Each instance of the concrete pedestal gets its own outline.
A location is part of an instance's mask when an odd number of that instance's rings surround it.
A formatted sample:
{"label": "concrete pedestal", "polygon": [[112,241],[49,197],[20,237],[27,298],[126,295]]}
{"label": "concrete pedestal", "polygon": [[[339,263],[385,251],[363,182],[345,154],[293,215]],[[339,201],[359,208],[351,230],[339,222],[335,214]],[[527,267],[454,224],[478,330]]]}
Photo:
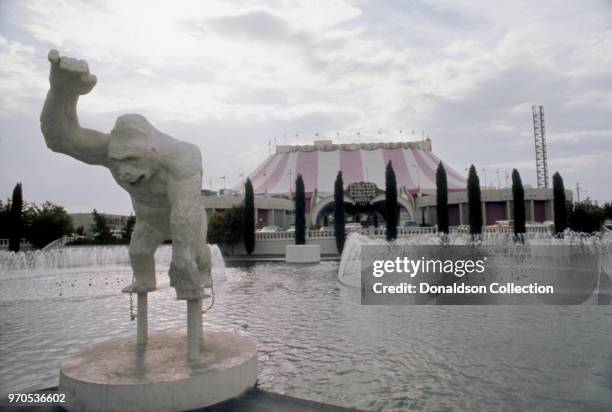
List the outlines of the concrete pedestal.
{"label": "concrete pedestal", "polygon": [[286,262],[291,263],[315,263],[320,262],[320,245],[316,244],[317,245],[287,245],[285,252],[285,258]]}
{"label": "concrete pedestal", "polygon": [[187,347],[186,336],[175,333],[164,333],[149,336],[146,347],[137,346],[135,337],[114,339],[97,344],[68,358],[61,367],[59,391],[67,393],[67,404],[61,405],[70,411],[182,411],[209,406],[240,395],[255,384],[257,379],[257,352],[255,344],[244,336],[221,332],[209,332],[204,334],[203,350],[198,358],[189,362],[187,358]]}

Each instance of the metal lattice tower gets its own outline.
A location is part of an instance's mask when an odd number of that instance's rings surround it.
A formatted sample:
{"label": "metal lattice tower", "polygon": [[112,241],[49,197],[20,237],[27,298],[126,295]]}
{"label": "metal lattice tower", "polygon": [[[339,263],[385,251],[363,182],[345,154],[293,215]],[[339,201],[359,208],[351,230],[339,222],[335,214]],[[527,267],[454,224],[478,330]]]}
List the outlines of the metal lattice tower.
{"label": "metal lattice tower", "polygon": [[548,175],[547,152],[545,134],[544,113],[543,106],[536,106],[532,106],[535,144],[536,162],[537,180],[538,188],[548,188]]}

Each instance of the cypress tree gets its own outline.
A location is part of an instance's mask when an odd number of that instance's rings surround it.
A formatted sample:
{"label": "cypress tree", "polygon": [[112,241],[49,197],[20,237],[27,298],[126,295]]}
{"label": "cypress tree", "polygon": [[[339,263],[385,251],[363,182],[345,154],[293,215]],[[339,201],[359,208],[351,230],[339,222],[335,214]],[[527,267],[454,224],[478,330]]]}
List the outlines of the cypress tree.
{"label": "cypress tree", "polygon": [[568,216],[566,199],[563,179],[557,171],[553,176],[554,216],[554,227],[556,233],[561,233],[567,228]]}
{"label": "cypress tree", "polygon": [[305,192],[304,183],[301,174],[298,174],[295,185],[296,192],[295,199],[295,245],[303,245],[306,243],[305,236]]}
{"label": "cypress tree", "polygon": [[243,237],[246,254],[250,255],[253,251],[255,246],[255,217],[254,194],[252,183],[248,177],[245,183],[244,214]]}
{"label": "cypress tree", "polygon": [[480,185],[478,176],[474,165],[470,165],[467,183],[468,201],[468,215],[470,226],[470,233],[473,235],[478,235],[482,233],[483,220],[482,217],[482,209]]}
{"label": "cypress tree", "polygon": [[387,242],[397,238],[397,229],[399,213],[397,195],[397,189],[396,176],[391,161],[389,161],[386,167],[385,178],[385,206],[386,232]]}
{"label": "cypress tree", "polygon": [[441,161],[436,172],[436,194],[437,200],[436,207],[438,228],[439,232],[448,234],[449,230],[449,221],[448,198],[447,175]]}
{"label": "cypress tree", "polygon": [[17,183],[13,190],[11,203],[10,216],[9,220],[10,224],[9,249],[11,251],[18,252],[20,249],[20,241],[23,236],[24,229],[23,224],[23,208],[22,187],[21,183]]}
{"label": "cypress tree", "polygon": [[514,233],[516,237],[525,233],[525,223],[526,218],[524,189],[520,175],[516,168],[512,170],[512,184],[513,206]]}
{"label": "cypress tree", "polygon": [[342,253],[345,241],[345,219],[344,198],[344,194],[342,172],[339,171],[336,178],[334,189],[334,225],[336,244],[338,252]]}

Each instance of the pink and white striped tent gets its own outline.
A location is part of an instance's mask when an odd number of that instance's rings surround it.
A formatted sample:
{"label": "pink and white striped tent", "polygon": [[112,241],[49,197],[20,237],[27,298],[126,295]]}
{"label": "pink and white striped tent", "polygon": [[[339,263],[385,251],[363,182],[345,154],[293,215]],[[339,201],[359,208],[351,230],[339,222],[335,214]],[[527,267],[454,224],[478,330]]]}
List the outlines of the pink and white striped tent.
{"label": "pink and white striped tent", "polygon": [[[283,194],[295,191],[295,180],[298,174],[302,174],[306,193],[310,193],[317,189],[319,193],[333,192],[334,182],[338,171],[342,170],[345,187],[353,182],[373,182],[383,190],[385,186],[385,169],[387,162],[392,161],[399,188],[404,187],[411,194],[421,191],[436,190],[435,173],[440,159],[430,151],[431,143],[429,139],[422,142],[380,143],[366,144],[318,144],[306,146],[278,146],[276,152],[270,156],[248,176],[252,181],[255,194]],[[460,191],[466,189],[466,178],[443,163],[446,169],[449,191]],[[233,189],[241,190],[243,184],[239,184]]]}

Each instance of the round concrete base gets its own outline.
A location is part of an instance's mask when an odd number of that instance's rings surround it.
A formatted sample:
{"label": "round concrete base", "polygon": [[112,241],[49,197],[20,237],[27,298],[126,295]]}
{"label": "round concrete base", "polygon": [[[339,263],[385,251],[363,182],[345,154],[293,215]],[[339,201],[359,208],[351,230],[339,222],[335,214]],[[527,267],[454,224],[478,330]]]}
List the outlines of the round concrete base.
{"label": "round concrete base", "polygon": [[135,338],[118,338],[97,344],[70,357],[61,367],[59,390],[67,394],[65,408],[70,411],[182,411],[205,407],[238,396],[257,382],[257,354],[256,345],[245,337],[230,333],[209,332],[204,335],[203,349],[199,359],[191,362],[187,360],[186,337],[175,333],[163,333],[150,336],[145,349],[138,349]]}

